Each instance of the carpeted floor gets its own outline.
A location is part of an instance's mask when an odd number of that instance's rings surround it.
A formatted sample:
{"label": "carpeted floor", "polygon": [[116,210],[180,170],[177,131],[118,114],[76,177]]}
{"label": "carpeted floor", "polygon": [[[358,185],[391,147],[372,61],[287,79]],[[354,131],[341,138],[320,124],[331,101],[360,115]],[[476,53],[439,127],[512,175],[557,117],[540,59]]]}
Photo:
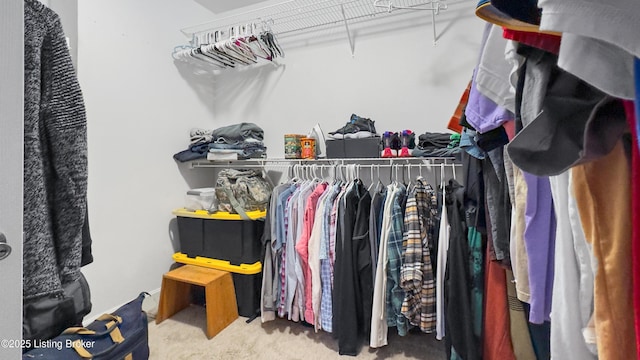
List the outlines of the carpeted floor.
{"label": "carpeted floor", "polygon": [[[158,325],[153,320],[149,324],[150,360],[208,359],[235,360],[249,359],[254,360],[285,360],[302,359],[306,360],[347,359],[352,358],[339,356],[337,342],[330,334],[320,331],[316,333],[311,329],[300,324],[280,319],[262,325],[259,318],[248,324],[242,316],[215,337],[208,340],[205,334],[206,323],[204,307],[193,305]],[[356,359],[423,359],[428,360],[445,359],[444,343],[436,340],[434,334],[411,333],[401,338],[394,329],[389,329],[389,345],[379,349],[370,349],[365,343]]]}

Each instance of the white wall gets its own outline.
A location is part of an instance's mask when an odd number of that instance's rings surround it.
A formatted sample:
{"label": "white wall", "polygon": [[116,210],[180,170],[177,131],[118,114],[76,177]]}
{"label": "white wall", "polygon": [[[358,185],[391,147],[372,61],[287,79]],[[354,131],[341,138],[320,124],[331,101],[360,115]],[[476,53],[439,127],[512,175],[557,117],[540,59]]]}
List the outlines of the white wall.
{"label": "white wall", "polygon": [[350,26],[355,36],[355,54],[352,58],[343,24],[339,24],[333,30],[313,32],[301,38],[280,38],[287,55],[274,66],[268,64],[240,70],[228,70],[206,77],[189,74],[189,67],[177,64],[185,78],[198,93],[211,112],[207,127],[213,128],[243,121],[255,122],[266,130],[265,138],[269,156],[283,158],[283,135],[290,133],[307,133],[315,123],[320,123],[325,133],[343,126],[352,113],[375,120],[377,131],[410,129],[418,133],[444,130],[471,76],[478,54],[483,22],[474,17],[474,2],[449,2],[451,7],[436,19],[440,37],[437,46],[433,45],[430,13],[415,11],[404,16],[393,16],[387,20],[375,20]]}
{"label": "white wall", "polygon": [[191,1],[110,1],[79,2],[79,78],[85,99],[88,119],[89,167],[89,215],[93,246],[94,263],[83,268],[91,287],[94,310],[92,315],[100,314],[135,297],[140,291],[151,291],[160,287],[161,276],[170,267],[173,248],[170,238],[171,210],[182,204],[187,185],[171,156],[184,146],[190,126],[201,124],[211,116],[176,70],[170,55],[173,47],[184,40],[178,29],[181,25],[207,20],[211,13]]}
{"label": "white wall", "polygon": [[195,74],[192,66],[173,62],[170,54],[174,46],[186,43],[179,28],[206,21],[212,14],[196,1],[165,0],[161,2],[116,0],[79,2],[79,77],[87,105],[89,140],[89,208],[95,263],[84,268],[93,292],[94,314],[101,313],[128,300],[141,291],[159,289],[162,274],[169,267],[173,250],[170,231],[174,226],[171,210],[181,204],[186,188],[211,184],[214,175],[204,170],[189,170],[175,163],[171,155],[187,146],[190,127],[214,128],[243,121],[254,122],[263,127],[269,157],[283,157],[283,133],[306,133],[317,122],[326,132],[340,128],[354,113],[375,119],[377,131],[411,129],[416,132],[443,131],[469,79],[476,60],[483,24],[473,16],[474,2],[449,2],[450,8],[437,19],[440,38],[436,47],[432,45],[430,16],[424,13],[353,25],[355,40],[355,57],[351,55],[342,27],[281,40],[287,56],[278,63],[210,74]]}

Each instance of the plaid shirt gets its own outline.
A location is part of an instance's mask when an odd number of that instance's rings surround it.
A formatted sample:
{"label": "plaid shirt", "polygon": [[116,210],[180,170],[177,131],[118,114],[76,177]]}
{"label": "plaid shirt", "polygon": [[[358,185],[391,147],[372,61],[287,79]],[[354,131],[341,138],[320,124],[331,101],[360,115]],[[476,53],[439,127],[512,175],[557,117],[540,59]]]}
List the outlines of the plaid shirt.
{"label": "plaid shirt", "polygon": [[402,306],[402,313],[412,325],[420,327],[423,332],[430,333],[435,330],[436,320],[435,293],[435,284],[428,243],[431,230],[435,225],[433,209],[437,212],[437,198],[433,190],[423,179],[419,179],[412,194],[408,197],[404,220],[406,229],[403,240],[403,255],[404,261],[401,271],[401,285],[405,292],[405,296]]}
{"label": "plaid shirt", "polygon": [[327,332],[332,333],[332,267],[329,254],[329,245],[332,221],[331,223],[332,218],[335,225],[335,214],[331,217],[334,203],[340,190],[340,185],[334,185],[328,190],[329,194],[325,202],[322,217],[321,247],[320,252],[320,270],[322,289],[320,316],[319,315],[321,328]]}
{"label": "plaid shirt", "polygon": [[407,321],[401,311],[402,305],[404,298],[404,291],[400,286],[400,273],[402,261],[402,250],[404,226],[402,207],[400,203],[403,196],[406,191],[404,185],[400,184],[393,198],[393,205],[391,215],[391,228],[389,234],[387,246],[388,251],[387,270],[386,305],[387,325],[391,327],[397,326],[398,334],[402,336],[406,335],[408,326]]}
{"label": "plaid shirt", "polygon": [[337,184],[334,190],[335,194],[332,195],[332,201],[326,204],[326,220],[328,227],[327,239],[328,243],[327,248],[327,259],[321,259],[321,273],[322,285],[321,312],[320,317],[322,329],[328,332],[332,332],[333,318],[333,305],[332,301],[333,289],[333,282],[335,254],[336,233],[337,225],[337,216],[340,200],[344,194],[343,187]]}
{"label": "plaid shirt", "polygon": [[281,281],[280,272],[283,267],[282,264],[282,251],[286,242],[284,222],[284,211],[288,197],[293,191],[294,186],[291,186],[281,191],[276,200],[276,205],[275,220],[272,226],[276,228],[276,237],[272,248],[274,260],[274,271],[276,275],[274,278],[274,295],[276,309],[280,307],[281,291],[282,282]]}
{"label": "plaid shirt", "polygon": [[[278,316],[284,317],[285,313],[286,295],[286,246],[282,246],[280,251],[279,272],[278,300],[277,301]],[[285,239],[287,235],[289,215],[287,209],[287,203],[294,192],[295,187],[291,187],[283,192],[279,197],[277,220],[282,221],[282,226],[280,230],[280,236]]]}

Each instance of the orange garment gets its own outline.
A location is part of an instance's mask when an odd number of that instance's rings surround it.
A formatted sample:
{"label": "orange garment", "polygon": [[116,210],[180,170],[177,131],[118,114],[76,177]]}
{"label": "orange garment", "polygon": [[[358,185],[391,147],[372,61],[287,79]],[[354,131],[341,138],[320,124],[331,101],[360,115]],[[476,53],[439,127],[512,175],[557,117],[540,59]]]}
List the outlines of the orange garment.
{"label": "orange garment", "polygon": [[456,109],[448,124],[447,128],[450,130],[460,134],[463,129],[460,124],[460,120],[463,114],[465,109],[468,102],[471,85],[471,81],[470,81],[462,96]]}
{"label": "orange garment", "polygon": [[509,310],[507,301],[506,270],[497,262],[489,260],[490,256],[488,247],[487,246],[485,285],[484,320],[483,329],[483,360],[516,360],[514,353],[511,339]]}
{"label": "orange garment", "polygon": [[594,317],[599,360],[637,359],[632,297],[631,232],[631,211],[630,168],[621,140],[608,155],[595,161],[572,168],[573,189],[587,242],[591,244],[598,265],[595,277]]}
{"label": "orange garment", "polygon": [[632,135],[632,207],[632,266],[635,316],[636,344],[638,352],[640,357],[640,154],[638,144],[638,135],[636,125],[636,119],[634,103],[630,101],[624,101],[624,104],[628,122]]}

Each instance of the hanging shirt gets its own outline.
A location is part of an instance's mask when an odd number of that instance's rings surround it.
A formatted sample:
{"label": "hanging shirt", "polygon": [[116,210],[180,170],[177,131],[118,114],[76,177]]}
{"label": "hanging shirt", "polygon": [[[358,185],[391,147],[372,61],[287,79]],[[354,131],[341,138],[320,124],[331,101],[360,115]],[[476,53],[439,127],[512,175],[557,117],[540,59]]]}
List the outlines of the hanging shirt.
{"label": "hanging shirt", "polygon": [[286,254],[286,241],[288,234],[288,202],[292,195],[297,190],[297,186],[291,186],[279,195],[278,200],[276,218],[276,226],[278,227],[277,242],[280,244],[275,247],[280,250],[276,253],[279,254],[279,262],[277,296],[277,300],[278,316],[283,317],[288,312],[286,307],[287,291]]}
{"label": "hanging shirt", "polygon": [[597,271],[595,275],[594,300],[595,321],[598,355],[600,359],[637,359],[635,336],[632,280],[630,275],[632,271],[631,253],[632,249],[631,198],[631,177],[628,160],[624,148],[623,141],[619,141],[613,151],[603,158],[572,168],[573,191],[587,242],[592,246],[597,262]]}
{"label": "hanging shirt", "polygon": [[360,343],[360,335],[367,331],[368,327],[365,323],[365,319],[370,323],[371,276],[371,268],[369,255],[368,222],[367,217],[370,211],[370,196],[361,181],[357,180],[348,185],[348,190],[344,197],[344,214],[342,226],[337,235],[335,271],[334,320],[340,323],[334,327],[338,338],[339,351],[340,355],[357,355]]}
{"label": "hanging shirt", "polygon": [[474,227],[468,227],[467,236],[469,251],[470,277],[471,289],[471,307],[473,315],[473,323],[474,333],[476,337],[480,338],[482,333],[483,311],[484,274],[483,268],[484,264],[482,250],[483,252],[483,247],[481,235]]}
{"label": "hanging shirt", "polygon": [[306,184],[299,184],[291,196],[287,204],[287,208],[286,212],[288,217],[286,239],[286,248],[285,246],[283,261],[286,265],[285,269],[286,273],[286,278],[285,297],[286,301],[283,305],[289,320],[299,321],[299,313],[294,305],[294,298],[296,294],[297,282],[296,269],[295,234],[297,231],[297,221],[298,223],[297,210],[298,199],[302,188]]}
{"label": "hanging shirt", "polygon": [[377,262],[379,238],[379,231],[378,233],[379,226],[378,221],[379,223],[378,215],[382,209],[384,202],[383,193],[384,195],[385,186],[381,185],[376,187],[373,191],[369,219],[370,248],[371,252],[372,270],[372,279],[375,284],[375,275],[377,266]]}
{"label": "hanging shirt", "polygon": [[505,266],[511,266],[511,261],[510,257],[511,207],[508,185],[504,163],[503,148],[499,147],[488,152],[488,157],[483,162],[483,167],[484,185],[486,196],[486,205],[488,210],[488,214],[492,225],[490,229],[492,237],[492,247],[495,256],[493,259],[500,261]]}
{"label": "hanging shirt", "polygon": [[265,248],[263,279],[261,293],[261,320],[263,323],[274,320],[277,309],[277,303],[280,302],[275,299],[281,294],[277,291],[280,277],[279,270],[279,261],[276,261],[276,253],[273,249],[277,240],[277,229],[276,214],[279,195],[285,190],[289,188],[291,184],[283,184],[273,188],[268,210],[266,217],[265,228],[263,235],[263,244]]}
{"label": "hanging shirt", "polygon": [[[632,183],[631,191],[632,197],[631,201],[632,247],[632,268],[633,274],[640,274],[640,151],[639,135],[640,133],[640,123],[637,115],[640,104],[636,101],[635,105],[631,102],[625,102],[624,104],[628,122],[632,134],[631,175]],[[634,312],[636,329],[640,329],[640,277],[634,275],[633,282]],[[637,57],[635,60],[636,98],[640,100],[640,61]],[[636,331],[636,345],[639,357],[640,355],[640,331]]]}
{"label": "hanging shirt", "polygon": [[443,190],[443,200],[442,204],[440,229],[438,239],[439,238],[436,277],[436,339],[441,340],[445,337],[445,312],[444,289],[445,276],[446,270],[450,236],[450,227],[448,219],[447,211],[445,206],[446,202],[444,200],[445,193]]}
{"label": "hanging shirt", "polygon": [[588,349],[582,334],[582,329],[586,327],[591,316],[591,308],[593,301],[593,287],[594,275],[589,266],[582,266],[585,272],[581,273],[579,253],[584,257],[583,262],[587,261],[589,257],[586,240],[581,226],[579,226],[580,234],[574,237],[569,213],[570,195],[570,172],[568,171],[560,175],[549,177],[553,198],[554,210],[557,217],[557,222],[554,260],[555,259],[554,271],[551,326],[551,332],[555,335],[551,336],[550,349],[552,359],[563,359],[576,358],[588,360],[598,358]]}
{"label": "hanging shirt", "polygon": [[[353,223],[355,216],[355,204],[351,201],[346,200],[353,196],[355,182],[349,182],[345,187],[345,191],[338,204],[335,244],[334,279],[333,310],[334,337],[340,342],[341,334],[344,330],[344,324],[351,320],[343,318],[342,308],[345,306],[345,302],[351,299],[346,299],[346,294],[343,294],[345,277],[343,269],[344,265],[344,237],[351,237],[353,229]],[[354,356],[356,351],[353,349]],[[339,353],[340,351],[340,343],[339,345]]]}
{"label": "hanging shirt", "polygon": [[[345,187],[338,184],[337,193],[332,205],[328,220],[329,222],[329,234],[328,257],[329,280],[323,289],[323,294],[321,308],[322,328],[329,332],[333,332],[333,300],[334,278],[335,247],[338,222],[338,213],[342,197],[344,196],[345,191]],[[329,291],[325,291],[328,287]]]}
{"label": "hanging shirt", "polygon": [[409,321],[411,325],[419,326],[422,331],[428,333],[435,331],[435,285],[428,241],[429,228],[434,225],[431,217],[429,195],[426,190],[426,186],[429,186],[430,192],[433,193],[430,186],[422,179],[418,179],[413,192],[409,195],[406,206],[404,221],[405,232],[403,242],[403,255],[404,261],[401,268],[401,285],[405,292],[405,297],[401,308],[402,313]]}
{"label": "hanging shirt", "polygon": [[[454,180],[449,180],[449,184],[446,188],[446,200],[447,216],[451,224],[449,249],[447,255],[447,270],[445,290],[446,334],[446,345],[454,348],[461,358],[467,360],[481,359],[479,339],[475,337],[473,327],[473,313],[471,307],[471,290],[469,265],[469,255],[465,214],[463,202],[464,194],[464,188]],[[508,311],[506,307],[506,287],[504,293],[504,310],[508,317]]]}
{"label": "hanging shirt", "polygon": [[302,260],[295,248],[302,238],[302,233],[305,228],[304,223],[304,217],[307,201],[317,186],[317,183],[313,181],[309,181],[306,186],[302,187],[300,194],[297,201],[297,218],[298,224],[293,242],[294,246],[293,250],[296,263],[295,266],[295,270],[297,282],[294,298],[296,299],[294,302],[294,315],[299,313],[300,320],[306,320],[304,317],[305,313],[306,301],[305,291],[306,287],[305,273]]}
{"label": "hanging shirt", "polygon": [[370,336],[371,324],[371,313],[373,297],[373,287],[372,264],[369,256],[371,252],[370,245],[369,219],[371,202],[371,196],[364,186],[360,183],[358,208],[354,228],[354,232],[351,244],[352,248],[352,266],[355,276],[354,283],[356,286],[356,309],[358,324],[358,330],[359,334],[364,334],[367,338]]}
{"label": "hanging shirt", "polygon": [[550,320],[553,283],[554,254],[556,223],[550,185],[548,177],[539,177],[523,172],[528,189],[525,214],[526,226],[524,236],[529,262],[529,270],[530,302],[531,308],[529,319],[530,323],[539,324]]}
{"label": "hanging shirt", "polygon": [[399,183],[396,197],[391,209],[391,225],[387,245],[387,264],[387,285],[386,290],[387,324],[391,327],[397,327],[398,335],[405,336],[408,329],[407,321],[401,311],[402,305],[404,298],[404,291],[400,285],[400,270],[402,263],[402,250],[404,226],[404,220],[402,203],[405,196],[406,187]]}
{"label": "hanging shirt", "polygon": [[327,191],[331,193],[326,199],[323,212],[320,254],[320,274],[322,289],[320,308],[320,327],[327,332],[332,333],[332,263],[329,250],[330,245],[331,229],[335,227],[335,215],[332,211],[337,197],[341,189],[340,184],[335,184]]}
{"label": "hanging shirt", "polygon": [[526,227],[525,213],[526,209],[527,188],[527,184],[520,169],[514,166],[514,180],[515,202],[513,207],[514,211],[514,223],[512,221],[511,252],[516,256],[512,258],[512,264],[514,275],[517,294],[518,299],[523,302],[529,303],[530,297],[529,276],[528,274],[529,262],[525,244],[524,235]]}
{"label": "hanging shirt", "polygon": [[[304,212],[301,236],[297,242],[295,248],[300,258],[300,263],[302,268],[304,280],[304,318],[306,322],[313,325],[314,321],[312,302],[312,278],[311,269],[309,263],[309,252],[310,254],[309,244],[312,231],[314,224],[316,208],[319,198],[325,190],[327,185],[325,182],[316,186],[309,197],[305,201],[305,208]],[[319,249],[313,249],[314,257],[316,257]]]}
{"label": "hanging shirt", "polygon": [[387,194],[383,209],[383,215],[381,223],[381,230],[380,243],[374,288],[373,304],[372,309],[372,322],[371,326],[370,347],[377,348],[384,346],[388,344],[387,339],[388,330],[386,309],[387,269],[387,253],[388,249],[387,245],[391,226],[391,211],[397,189],[394,185],[387,186]]}
{"label": "hanging shirt", "polygon": [[318,200],[315,213],[314,224],[311,233],[308,246],[309,250],[309,265],[311,272],[311,279],[312,307],[314,322],[314,328],[316,332],[321,329],[321,299],[322,295],[321,262],[321,245],[323,241],[324,211],[326,203],[332,190],[331,186],[326,183],[326,188]]}
{"label": "hanging shirt", "polygon": [[[495,261],[490,261],[488,248],[487,251],[485,265],[486,276],[485,281],[485,297],[484,308],[486,316],[483,324],[482,351],[472,348],[479,346],[471,341],[476,339],[473,334],[467,331],[469,329],[460,326],[467,321],[464,316],[460,317],[451,326],[447,336],[453,335],[457,342],[456,349],[469,351],[469,349],[478,353],[484,359],[517,360],[513,349],[507,287],[507,278],[505,268]],[[549,359],[548,352],[545,358],[544,351],[539,348],[536,350],[540,359]],[[466,307],[466,303],[462,302],[457,305],[458,310]],[[449,323],[451,315],[456,316],[456,312],[448,314],[447,320]],[[491,232],[487,233],[487,241],[491,241]],[[531,338],[536,340],[545,336],[536,337],[531,333]],[[549,339],[545,338],[540,344],[548,343]],[[491,226],[489,217],[486,226]],[[452,249],[454,240],[452,235],[451,244]],[[457,297],[452,297],[457,300]]]}
{"label": "hanging shirt", "polygon": [[260,241],[264,251],[264,256],[262,259],[262,279],[260,295],[260,306],[261,322],[263,323],[275,320],[275,300],[273,290],[274,270],[271,253],[271,218],[270,207],[267,207],[267,211],[264,222],[264,230]]}
{"label": "hanging shirt", "polygon": [[[513,354],[517,360],[536,360],[537,358],[534,348],[526,312],[523,304],[517,298],[513,274],[511,270],[506,270],[507,301],[509,309],[510,336],[513,349]],[[551,358],[556,359],[556,357]]]}

